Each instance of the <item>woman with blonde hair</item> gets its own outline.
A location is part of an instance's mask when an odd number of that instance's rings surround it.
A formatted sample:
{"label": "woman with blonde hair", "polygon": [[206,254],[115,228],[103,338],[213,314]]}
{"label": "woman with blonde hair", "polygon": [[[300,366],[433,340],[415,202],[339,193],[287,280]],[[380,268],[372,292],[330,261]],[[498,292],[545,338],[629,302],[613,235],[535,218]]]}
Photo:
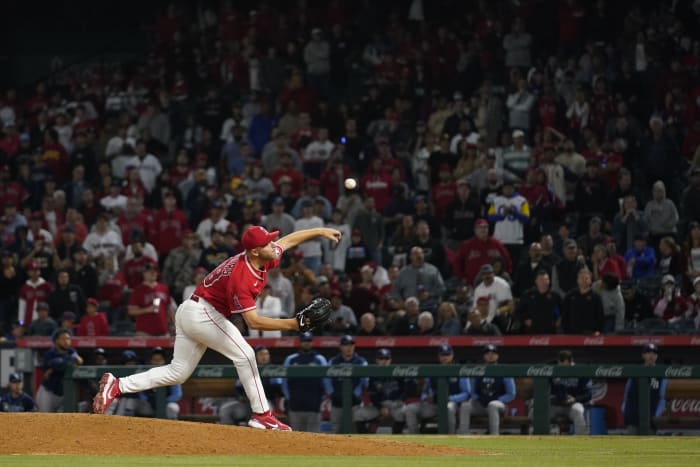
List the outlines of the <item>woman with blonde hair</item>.
{"label": "woman with blonde hair", "polygon": [[461,324],[457,314],[456,308],[454,304],[450,302],[444,302],[437,308],[437,322],[435,327],[440,335],[445,336],[456,336],[461,334]]}

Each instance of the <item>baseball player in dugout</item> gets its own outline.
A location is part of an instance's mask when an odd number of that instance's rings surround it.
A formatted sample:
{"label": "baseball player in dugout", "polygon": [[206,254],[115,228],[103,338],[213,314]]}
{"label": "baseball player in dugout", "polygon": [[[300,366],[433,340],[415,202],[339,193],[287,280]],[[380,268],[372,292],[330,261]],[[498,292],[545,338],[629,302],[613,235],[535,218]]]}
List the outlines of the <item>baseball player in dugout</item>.
{"label": "baseball player in dugout", "polygon": [[176,333],[173,358],[170,364],[119,379],[106,372],[100,382],[100,389],[94,400],[94,413],[103,414],[116,397],[127,394],[185,382],[194,370],[207,348],[217,351],[233,362],[250,403],[253,414],[248,423],[252,428],[291,431],[290,427],[280,422],[271,412],[257,366],[254,351],[237,328],[229,319],[233,314],[240,314],[249,328],[263,330],[308,331],[325,324],[330,313],[330,303],[327,299],[317,298],[292,318],[276,319],[259,316],[256,307],[256,299],[265,285],[268,270],[278,267],[284,251],[314,238],[321,237],[338,243],[342,234],[335,229],[317,228],[294,232],[277,240],[279,232],[268,232],[264,227],[252,226],[243,233],[241,240],[244,251],[227,259],[207,275],[191,296],[180,305],[175,316]]}

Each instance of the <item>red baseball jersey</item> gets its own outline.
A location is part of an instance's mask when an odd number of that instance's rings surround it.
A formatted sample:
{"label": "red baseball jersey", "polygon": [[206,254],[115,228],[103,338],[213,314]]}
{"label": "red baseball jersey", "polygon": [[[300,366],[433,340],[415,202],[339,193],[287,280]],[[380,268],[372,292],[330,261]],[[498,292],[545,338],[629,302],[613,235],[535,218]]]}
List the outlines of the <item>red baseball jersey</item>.
{"label": "red baseball jersey", "polygon": [[122,269],[124,277],[129,288],[133,289],[143,282],[143,272],[146,264],[158,264],[149,257],[143,256],[132,258],[124,262]]}
{"label": "red baseball jersey", "polygon": [[148,307],[153,305],[156,298],[160,299],[159,309],[157,313],[149,313],[140,315],[135,317],[135,330],[141,332],[151,335],[163,335],[168,333],[168,310],[170,307],[171,298],[168,288],[163,284],[157,282],[154,288],[142,283],[133,290],[129,300],[129,306]]}
{"label": "red baseball jersey", "polygon": [[77,336],[86,336],[90,337],[105,336],[109,336],[109,326],[106,315],[104,312],[99,312],[93,316],[85,314],[80,320],[77,331]]}
{"label": "red baseball jersey", "polygon": [[256,269],[250,262],[244,252],[238,254],[227,259],[206,276],[202,283],[196,288],[194,295],[202,298],[211,304],[219,312],[227,317],[237,313],[242,313],[254,309],[256,305],[256,299],[266,284],[267,271],[278,266],[284,250],[277,244],[275,248],[278,254],[276,259],[269,261],[262,270]]}
{"label": "red baseball jersey", "polygon": [[42,278],[36,284],[32,284],[28,279],[20,288],[19,293],[19,301],[20,299],[18,318],[20,321],[24,321],[25,326],[28,326],[36,316],[36,305],[40,302],[48,302],[48,298],[54,288],[52,284]]}

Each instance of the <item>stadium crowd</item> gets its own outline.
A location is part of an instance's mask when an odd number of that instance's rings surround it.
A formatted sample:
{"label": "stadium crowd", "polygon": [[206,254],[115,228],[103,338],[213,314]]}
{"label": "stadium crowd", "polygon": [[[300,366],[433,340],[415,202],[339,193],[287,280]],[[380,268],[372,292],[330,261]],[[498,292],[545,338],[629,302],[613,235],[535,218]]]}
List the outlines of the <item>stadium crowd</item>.
{"label": "stadium crowd", "polygon": [[313,240],[286,254],[282,268],[270,272],[268,287],[257,301],[260,315],[286,317],[318,295],[331,298],[334,309],[328,335],[593,334],[621,332],[696,332],[700,320],[700,49],[697,2],[608,1],[432,2],[305,2],[263,1],[241,9],[228,1],[168,6],[154,22],[152,47],[141,58],[123,63],[84,64],[68,68],[30,90],[10,88],[0,97],[0,185],[2,260],[0,320],[9,341],[25,335],[49,336],[60,326],[78,335],[171,335],[174,310],[212,268],[240,250],[240,233],[255,223],[283,233],[326,225],[344,232],[339,245]]}

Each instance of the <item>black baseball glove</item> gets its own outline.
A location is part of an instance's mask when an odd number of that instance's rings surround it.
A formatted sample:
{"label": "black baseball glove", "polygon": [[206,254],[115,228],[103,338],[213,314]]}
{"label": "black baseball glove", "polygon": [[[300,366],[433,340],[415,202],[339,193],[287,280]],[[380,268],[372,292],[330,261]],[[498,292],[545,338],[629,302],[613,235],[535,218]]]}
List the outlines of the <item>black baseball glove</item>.
{"label": "black baseball glove", "polygon": [[316,298],[311,301],[311,303],[298,312],[295,316],[299,326],[299,330],[303,332],[312,330],[323,325],[328,322],[331,311],[331,303],[328,299],[322,298]]}

